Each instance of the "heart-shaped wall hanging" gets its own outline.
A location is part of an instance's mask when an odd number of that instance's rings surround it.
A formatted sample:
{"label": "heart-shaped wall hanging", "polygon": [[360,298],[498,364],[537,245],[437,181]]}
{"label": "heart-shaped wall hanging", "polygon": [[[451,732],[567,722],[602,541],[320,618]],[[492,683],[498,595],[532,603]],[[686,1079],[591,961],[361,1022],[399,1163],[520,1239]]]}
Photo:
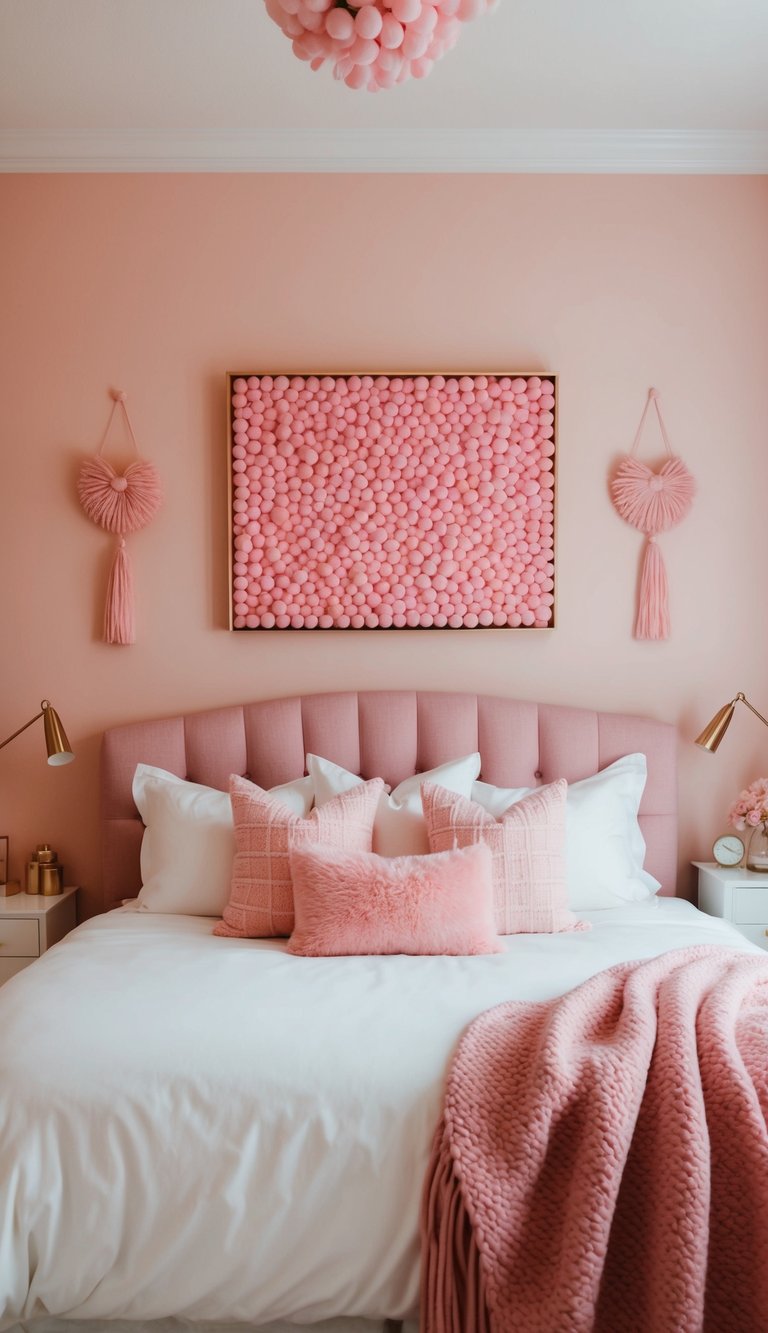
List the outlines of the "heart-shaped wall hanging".
{"label": "heart-shaped wall hanging", "polygon": [[78,480],[78,495],[82,506],[88,517],[108,531],[123,534],[139,530],[149,522],[159,507],[162,499],[157,471],[151,463],[141,459],[129,465],[122,474],[117,472],[107,460],[98,455],[83,463]]}
{"label": "heart-shaped wall hanging", "polygon": [[116,409],[122,408],[133,445],[138,456],[138,448],[125,402],[126,394],[122,391],[114,391],[112,409],[97,454],[83,463],[79,473],[77,487],[79,500],[86,515],[103,528],[118,535],[119,540],[109,582],[105,612],[104,638],[108,643],[129,644],[135,642],[133,589],[124,536],[138,530],[151,520],[162,502],[162,493],[159,476],[154,465],[140,457],[121,472],[117,472],[102,454]]}
{"label": "heart-shaped wall hanging", "polygon": [[[664,563],[655,540],[656,536],[679,522],[689,510],[695,493],[695,480],[684,462],[672,452],[663,420],[657,391],[651,387],[631,450],[620,460],[611,482],[611,493],[614,505],[620,516],[646,536],[634,637],[642,639],[665,639],[669,637],[668,583]],[[654,404],[668,458],[658,470],[653,470],[634,456],[638,446],[649,408]]]}

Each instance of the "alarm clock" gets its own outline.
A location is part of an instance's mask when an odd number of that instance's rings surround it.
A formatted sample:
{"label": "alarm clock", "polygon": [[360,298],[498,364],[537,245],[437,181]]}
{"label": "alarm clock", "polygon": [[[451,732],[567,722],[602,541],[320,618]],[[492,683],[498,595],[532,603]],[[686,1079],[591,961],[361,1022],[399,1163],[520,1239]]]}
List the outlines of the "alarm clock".
{"label": "alarm clock", "polygon": [[745,847],[743,841],[736,834],[730,834],[719,837],[715,842],[713,848],[713,856],[718,865],[725,867],[734,867],[740,864],[744,855]]}

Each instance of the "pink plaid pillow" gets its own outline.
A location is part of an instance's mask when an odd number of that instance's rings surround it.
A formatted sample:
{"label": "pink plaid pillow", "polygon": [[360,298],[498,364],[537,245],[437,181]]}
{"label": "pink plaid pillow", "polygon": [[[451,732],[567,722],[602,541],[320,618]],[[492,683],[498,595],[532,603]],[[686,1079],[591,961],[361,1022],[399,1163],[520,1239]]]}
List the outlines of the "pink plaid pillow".
{"label": "pink plaid pillow", "polygon": [[499,934],[524,933],[548,933],[589,929],[589,924],[578,919],[568,910],[564,860],[565,840],[566,780],[560,780],[535,791],[509,808],[498,821],[478,804],[434,784],[426,783],[422,785],[422,799],[432,852],[484,842],[492,851],[496,927]]}
{"label": "pink plaid pillow", "polygon": [[441,955],[471,955],[504,952],[494,926],[491,852],[483,845],[432,855],[418,855],[387,858],[371,853],[339,853],[324,847],[297,848],[291,853],[296,925],[288,947],[289,952],[309,956],[385,954]]}
{"label": "pink plaid pillow", "polygon": [[374,817],[384,785],[381,778],[366,782],[312,810],[307,818],[294,814],[277,799],[246,779],[233,775],[230,784],[236,845],[229,902],[213,933],[218,935],[253,938],[289,936],[294,928],[294,907],[289,858],[292,847],[319,842],[340,850],[370,852]]}

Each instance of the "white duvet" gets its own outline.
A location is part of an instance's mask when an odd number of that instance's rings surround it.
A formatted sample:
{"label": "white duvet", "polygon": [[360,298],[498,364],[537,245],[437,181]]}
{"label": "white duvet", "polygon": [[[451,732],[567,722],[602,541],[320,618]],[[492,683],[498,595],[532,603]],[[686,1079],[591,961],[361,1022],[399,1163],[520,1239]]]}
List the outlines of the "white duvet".
{"label": "white duvet", "polygon": [[448,1064],[463,1029],[480,1011],[503,1000],[553,998],[614,963],[703,942],[754,951],[733,928],[677,900],[654,901],[586,915],[594,925],[590,933],[510,937],[503,955],[464,959],[393,957],[307,960],[286,955],[283,942],[214,939],[211,920],[119,910],[87,922],[0,990],[0,1328],[48,1315],[82,1320],[182,1318],[260,1324],[281,1319],[307,1323],[344,1315],[375,1319],[412,1317],[418,1302],[418,1220],[420,1193]]}

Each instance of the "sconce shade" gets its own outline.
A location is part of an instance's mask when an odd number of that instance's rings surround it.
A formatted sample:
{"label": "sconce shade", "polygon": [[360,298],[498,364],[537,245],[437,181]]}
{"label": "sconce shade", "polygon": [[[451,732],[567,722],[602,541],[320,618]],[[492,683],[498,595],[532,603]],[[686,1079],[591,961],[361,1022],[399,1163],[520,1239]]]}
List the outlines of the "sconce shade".
{"label": "sconce shade", "polygon": [[735,705],[733,701],[720,709],[703,730],[696,740],[695,744],[711,753],[716,752],[733,716]]}
{"label": "sconce shade", "polygon": [[45,737],[49,765],[56,766],[67,764],[75,758],[58,713],[49,703],[43,710]]}
{"label": "sconce shade", "polygon": [[743,692],[739,692],[731,701],[720,709],[696,739],[696,745],[712,753],[716,751],[730,723],[736,704],[742,702],[762,723],[768,727],[768,720],[752,705]]}

